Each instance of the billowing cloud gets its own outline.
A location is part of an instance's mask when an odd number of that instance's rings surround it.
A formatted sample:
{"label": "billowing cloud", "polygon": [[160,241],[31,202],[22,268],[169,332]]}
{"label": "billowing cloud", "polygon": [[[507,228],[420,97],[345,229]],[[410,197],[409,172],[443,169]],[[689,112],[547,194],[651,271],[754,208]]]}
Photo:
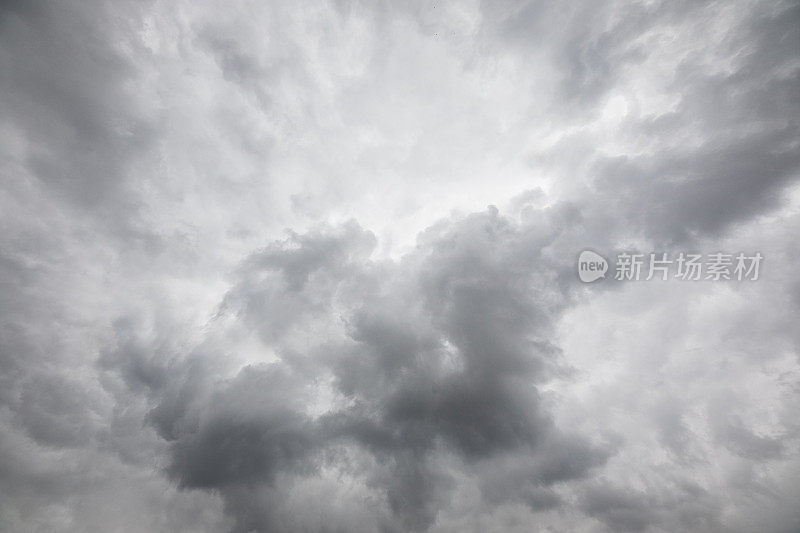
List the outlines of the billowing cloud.
{"label": "billowing cloud", "polygon": [[[242,487],[274,487],[279,480],[319,475],[320,469],[341,470],[380,494],[400,529],[427,529],[435,520],[455,482],[442,457],[458,461],[491,505],[519,498],[533,508],[559,506],[555,484],[585,478],[614,452],[606,441],[593,443],[588,436],[560,430],[542,405],[537,385],[552,375],[565,373],[552,340],[553,324],[570,297],[569,286],[559,281],[559,269],[569,267],[542,257],[542,246],[558,239],[564,228],[554,224],[548,232],[539,224],[521,225],[490,210],[455,219],[428,230],[415,250],[398,262],[369,260],[376,239],[352,221],[339,228],[320,228],[269,246],[246,259],[237,275],[242,279],[226,295],[214,322],[244,324],[246,336],[255,335],[273,358],[245,367],[227,378],[208,362],[216,350],[237,349],[224,331],[217,331],[170,366],[142,365],[140,350],[129,350],[125,341],[104,357],[105,364],[152,404],[147,419],[170,447],[166,473],[182,487],[220,490],[231,508]],[[262,513],[265,524],[273,524],[274,501],[235,505],[248,518]],[[355,454],[381,466],[354,469],[338,455]],[[507,481],[494,471],[510,467],[513,474]],[[530,495],[511,495],[524,486]],[[218,345],[218,336],[226,337],[227,346]],[[559,219],[559,211],[542,216]]]}
{"label": "billowing cloud", "polygon": [[[798,249],[800,15],[796,2],[500,2],[372,4],[344,1],[298,7],[289,3],[6,2],[0,10],[0,527],[10,531],[441,531],[797,531],[800,368]],[[583,285],[575,273],[575,259],[588,248],[610,258],[621,250],[762,253],[761,279],[753,282],[617,282],[612,277]]]}

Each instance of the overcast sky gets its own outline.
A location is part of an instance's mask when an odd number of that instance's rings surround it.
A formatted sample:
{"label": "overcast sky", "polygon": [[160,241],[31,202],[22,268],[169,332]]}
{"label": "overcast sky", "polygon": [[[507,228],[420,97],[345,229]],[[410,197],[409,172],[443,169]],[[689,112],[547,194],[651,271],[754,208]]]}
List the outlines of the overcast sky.
{"label": "overcast sky", "polygon": [[[594,532],[800,532],[800,6],[796,1],[359,2],[11,1],[0,3],[0,530],[11,532]],[[623,251],[761,254],[764,258],[756,281],[614,281],[613,258]],[[577,278],[576,259],[587,248],[613,261],[608,277],[586,285]]]}

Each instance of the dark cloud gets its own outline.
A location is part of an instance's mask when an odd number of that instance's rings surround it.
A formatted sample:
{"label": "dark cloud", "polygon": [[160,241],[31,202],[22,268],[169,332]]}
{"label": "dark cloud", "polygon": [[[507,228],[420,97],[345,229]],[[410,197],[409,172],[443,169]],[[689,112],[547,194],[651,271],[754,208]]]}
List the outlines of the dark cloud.
{"label": "dark cloud", "polygon": [[[385,493],[386,503],[406,529],[423,530],[433,524],[453,482],[439,463],[443,454],[453,454],[482,471],[481,463],[502,456],[522,463],[532,508],[550,508],[561,500],[546,487],[585,477],[592,468],[602,465],[610,452],[579,435],[559,431],[541,405],[536,385],[558,366],[559,351],[549,340],[553,322],[567,295],[555,280],[546,280],[519,260],[536,252],[527,248],[536,233],[543,243],[541,228],[521,226],[493,210],[450,221],[428,231],[415,251],[398,263],[374,263],[367,257],[374,238],[354,224],[289,237],[248,258],[241,274],[243,281],[226,295],[224,309],[259,331],[270,331],[269,341],[286,357],[281,361],[245,368],[230,380],[208,381],[202,356],[191,356],[172,370],[143,362],[139,351],[125,347],[106,358],[108,366],[116,358],[121,374],[134,391],[145,387],[155,404],[148,417],[172,448],[167,472],[184,487],[222,490],[229,502],[242,486],[274,486],[277,474],[311,475],[320,467],[321,453],[336,446],[357,446],[387,466],[386,472],[360,472],[367,482]],[[306,345],[311,354],[293,351],[291,330],[310,332],[324,318],[338,325],[339,342]],[[304,407],[312,385],[329,379],[350,407],[329,407],[315,417]],[[315,297],[313,311],[298,313],[293,302],[306,302]],[[492,481],[508,493],[524,481]],[[262,305],[281,301],[284,314]]]}
{"label": "dark cloud", "polygon": [[157,124],[145,116],[128,83],[135,77],[136,67],[122,50],[124,43],[116,39],[119,34],[134,28],[140,7],[133,4],[119,4],[115,7],[100,2],[81,6],[64,4],[40,6],[13,3],[4,8],[0,24],[2,78],[0,82],[4,96],[2,116],[24,136],[32,146],[21,163],[49,194],[64,195],[81,207],[100,210],[109,222],[115,221],[109,209],[134,209],[138,207],[128,192],[128,171],[145,157],[157,138]]}
{"label": "dark cloud", "polygon": [[783,452],[784,445],[779,438],[758,435],[744,425],[741,419],[729,410],[728,406],[716,406],[710,409],[711,416],[714,421],[713,425],[716,441],[736,455],[756,461],[761,461],[780,458]]}
{"label": "dark cloud", "polygon": [[[612,202],[626,222],[662,244],[685,243],[698,235],[719,234],[730,226],[782,205],[782,188],[799,178],[800,163],[796,149],[800,101],[794,89],[800,80],[796,57],[800,48],[799,11],[795,2],[753,5],[748,19],[715,50],[695,50],[681,61],[669,80],[670,87],[680,98],[675,110],[661,115],[646,117],[630,126],[632,137],[643,136],[647,145],[670,137],[687,138],[695,136],[700,142],[681,143],[672,148],[637,157],[599,158],[595,168],[595,183],[600,194],[618,196]],[[710,68],[704,52],[730,63],[728,71]],[[620,197],[615,191],[628,191]]]}
{"label": "dark cloud", "polygon": [[634,491],[625,491],[606,486],[599,486],[589,489],[583,497],[582,504],[583,508],[589,515],[597,518],[616,531],[643,531],[656,520],[653,509],[648,503],[645,495]]}
{"label": "dark cloud", "polygon": [[[796,59],[800,49],[800,12],[795,2],[756,3],[739,6],[747,15],[735,20],[722,4],[659,2],[631,5],[621,12],[611,5],[588,2],[566,6],[544,2],[483,3],[483,38],[492,49],[504,45],[532,68],[552,68],[563,75],[552,88],[556,95],[547,114],[569,125],[576,114],[590,121],[600,115],[609,98],[616,97],[626,102],[627,113],[639,110],[629,95],[638,89],[625,85],[632,71],[640,70],[656,92],[671,98],[668,108],[627,117],[621,125],[617,149],[625,155],[609,155],[593,146],[582,147],[580,137],[573,133],[564,141],[569,154],[583,153],[588,165],[589,209],[600,211],[590,217],[606,219],[610,212],[618,214],[602,224],[620,225],[653,240],[657,246],[685,244],[702,235],[720,235],[731,226],[783,205],[783,188],[799,179],[800,162],[796,148],[800,102],[796,89],[800,74]],[[731,19],[725,34],[696,40],[696,46],[668,54],[660,44],[682,32],[694,39],[703,29]]]}
{"label": "dark cloud", "polygon": [[303,464],[315,440],[310,423],[303,415],[287,405],[287,401],[297,401],[294,391],[283,386],[289,377],[274,366],[261,369],[245,368],[224,391],[216,392],[210,399],[210,411],[203,414],[193,427],[172,429],[171,435],[175,440],[172,462],[168,472],[179,480],[182,486],[192,488],[222,488],[228,485],[245,485],[262,482],[270,483],[278,469],[296,467]]}
{"label": "dark cloud", "polygon": [[642,490],[631,487],[624,488],[615,486],[604,481],[589,486],[580,497],[580,508],[607,526],[611,531],[643,531],[655,528],[695,531],[712,531],[720,528],[719,505],[716,500],[700,487],[691,482],[680,482],[663,486],[653,489]]}
{"label": "dark cloud", "polygon": [[[0,529],[12,531],[211,531],[256,532],[423,531],[574,531],[732,531],[797,529],[798,357],[796,263],[800,20],[797,2],[649,2],[640,4],[520,2],[289,5],[98,2],[80,3],[4,2],[0,13]],[[576,255],[587,247],[608,255],[623,249],[682,251],[678,249],[763,251],[767,261],[760,281],[748,284],[579,282],[574,271]]]}

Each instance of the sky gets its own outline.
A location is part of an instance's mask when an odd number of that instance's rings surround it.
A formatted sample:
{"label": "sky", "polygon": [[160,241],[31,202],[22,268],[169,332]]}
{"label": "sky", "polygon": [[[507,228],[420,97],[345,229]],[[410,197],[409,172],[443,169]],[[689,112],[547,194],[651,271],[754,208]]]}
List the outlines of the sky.
{"label": "sky", "polygon": [[[795,1],[426,1],[220,2],[96,0],[53,2],[13,0],[0,3],[0,530],[12,532],[622,532],[794,532],[800,530],[800,244],[800,5]],[[622,253],[761,254],[758,279],[615,279],[615,260]],[[584,249],[596,252],[610,263],[606,277],[587,284],[579,280],[577,258]]]}

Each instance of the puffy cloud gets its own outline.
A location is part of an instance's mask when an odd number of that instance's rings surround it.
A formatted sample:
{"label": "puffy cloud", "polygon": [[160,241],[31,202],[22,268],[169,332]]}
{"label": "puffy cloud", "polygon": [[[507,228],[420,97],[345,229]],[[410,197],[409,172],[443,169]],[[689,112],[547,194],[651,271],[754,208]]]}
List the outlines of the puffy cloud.
{"label": "puffy cloud", "polygon": [[[375,238],[351,222],[339,228],[319,228],[271,245],[247,258],[238,274],[241,280],[225,295],[216,327],[227,328],[225,316],[251,330],[277,359],[245,367],[229,378],[209,361],[215,350],[235,349],[235,344],[217,345],[221,332],[215,332],[169,367],[143,364],[140,351],[127,348],[127,339],[105,356],[105,366],[121,375],[133,393],[144,394],[152,405],[147,418],[171,447],[166,473],[184,488],[219,489],[241,523],[261,512],[267,524],[274,520],[276,500],[255,500],[253,509],[237,501],[243,487],[275,487],[277,482],[318,475],[322,467],[341,469],[384,494],[383,499],[403,529],[426,530],[447,505],[447,494],[455,483],[442,458],[454,456],[481,487],[487,502],[498,503],[497,494],[509,495],[520,486],[530,487],[529,505],[551,507],[560,503],[553,485],[584,478],[611,455],[607,443],[592,443],[588,436],[560,431],[542,405],[536,385],[561,369],[558,349],[551,341],[554,321],[568,298],[568,289],[530,243],[547,243],[559,237],[559,225],[544,236],[540,225],[521,225],[491,210],[447,221],[425,233],[416,250],[399,261],[372,261],[369,256]],[[353,471],[336,453],[342,446],[381,465]],[[517,472],[507,481],[492,472],[507,463]]]}
{"label": "puffy cloud", "polygon": [[[0,174],[0,530],[21,531],[529,531],[532,524],[555,531],[792,531],[798,529],[798,333],[794,323],[800,302],[796,273],[798,214],[798,8],[795,2],[690,3],[505,2],[372,4],[345,1],[314,5],[84,2],[80,4],[5,3],[0,10]],[[751,283],[674,282],[580,284],[573,263],[585,247],[610,255],[619,250],[761,252],[765,258],[761,279]]]}

